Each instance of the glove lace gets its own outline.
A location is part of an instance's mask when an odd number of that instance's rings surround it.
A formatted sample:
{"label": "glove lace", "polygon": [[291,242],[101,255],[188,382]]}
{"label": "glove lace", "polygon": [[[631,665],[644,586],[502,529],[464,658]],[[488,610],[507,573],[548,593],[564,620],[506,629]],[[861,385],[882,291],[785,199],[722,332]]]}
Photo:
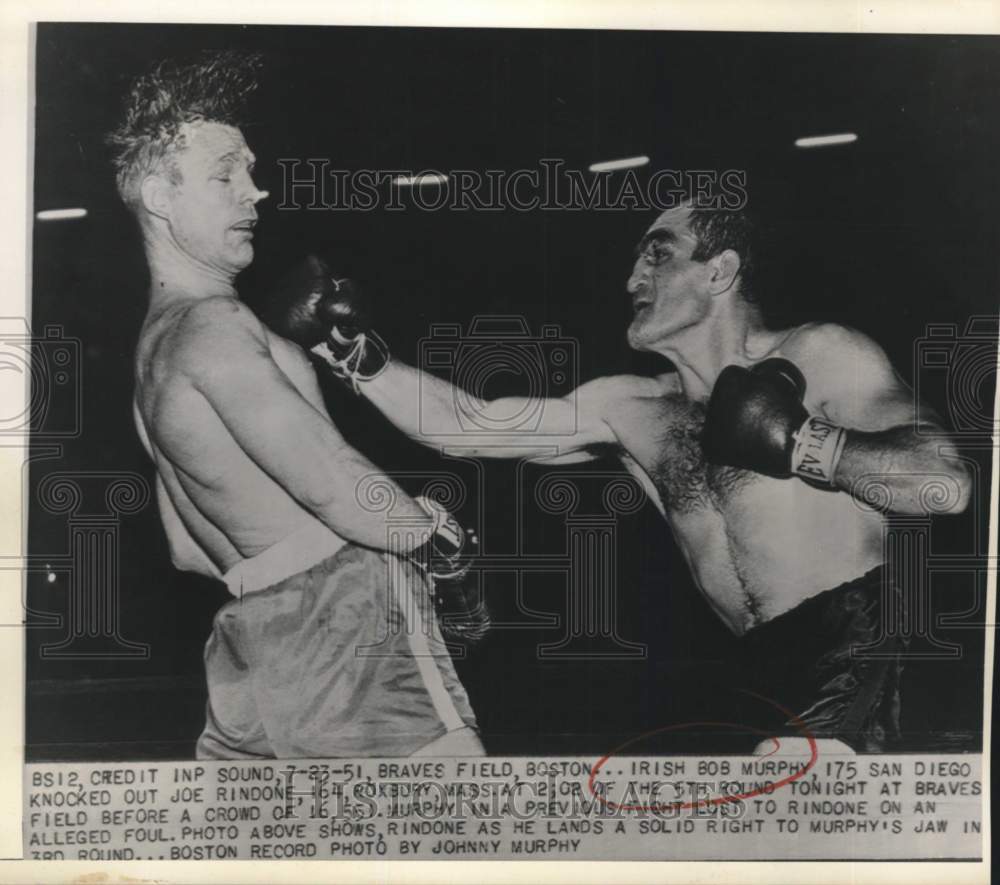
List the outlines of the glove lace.
{"label": "glove lace", "polygon": [[[337,375],[349,382],[355,394],[360,396],[360,382],[374,380],[385,370],[389,359],[388,347],[382,338],[374,331],[358,333],[351,341],[351,348],[339,360],[334,354],[326,341],[313,347],[312,352],[321,357]],[[380,366],[374,373],[362,374],[361,367],[370,345],[380,354]]]}

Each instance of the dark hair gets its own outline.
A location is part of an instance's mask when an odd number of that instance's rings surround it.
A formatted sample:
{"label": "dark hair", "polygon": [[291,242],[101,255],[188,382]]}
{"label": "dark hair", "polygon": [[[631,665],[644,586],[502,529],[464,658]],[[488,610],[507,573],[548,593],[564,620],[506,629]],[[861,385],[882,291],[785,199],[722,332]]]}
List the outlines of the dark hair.
{"label": "dark hair", "polygon": [[203,53],[195,62],[181,64],[174,60],[163,61],[133,81],[125,99],[123,122],[105,139],[112,149],[118,191],[124,202],[133,208],[137,205],[142,178],[166,165],[171,176],[178,173],[170,155],[185,145],[180,131],[182,124],[198,121],[215,122],[236,126],[240,125],[247,98],[257,87],[256,74],[262,61],[259,55],[227,50]]}
{"label": "dark hair", "polygon": [[752,303],[756,302],[756,294],[754,286],[756,263],[757,227],[744,208],[733,210],[705,208],[692,208],[688,226],[698,239],[698,244],[692,253],[692,259],[703,262],[729,248],[740,255],[740,293],[745,300]]}

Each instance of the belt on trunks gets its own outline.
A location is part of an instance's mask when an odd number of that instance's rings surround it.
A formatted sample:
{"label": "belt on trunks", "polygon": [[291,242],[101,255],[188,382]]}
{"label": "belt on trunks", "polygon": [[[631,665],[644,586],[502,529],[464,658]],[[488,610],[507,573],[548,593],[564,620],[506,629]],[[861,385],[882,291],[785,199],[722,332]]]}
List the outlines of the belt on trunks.
{"label": "belt on trunks", "polygon": [[230,593],[237,597],[264,589],[302,572],[337,553],[347,542],[317,520],[309,523],[255,556],[237,563],[222,576]]}

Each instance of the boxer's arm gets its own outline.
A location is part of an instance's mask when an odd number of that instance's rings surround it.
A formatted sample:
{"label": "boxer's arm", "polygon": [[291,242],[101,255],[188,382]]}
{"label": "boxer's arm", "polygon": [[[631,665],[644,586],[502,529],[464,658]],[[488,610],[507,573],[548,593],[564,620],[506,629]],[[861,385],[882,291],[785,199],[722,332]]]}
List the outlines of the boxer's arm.
{"label": "boxer's arm", "polygon": [[[341,537],[366,546],[384,550],[387,538],[385,514],[368,512],[357,503],[358,484],[366,477],[378,475],[380,482],[393,487],[396,496],[393,514],[432,528],[433,521],[424,510],[368,460],[346,443],[329,418],[304,399],[271,357],[263,328],[246,306],[236,302],[211,300],[196,306],[188,314],[182,336],[183,353],[178,357],[193,386],[206,398],[241,449],[296,500]],[[415,546],[426,539],[415,537]]]}
{"label": "boxer's arm", "polygon": [[542,390],[532,397],[506,397],[487,402],[479,401],[444,380],[391,359],[371,325],[364,293],[350,278],[337,279],[326,261],[312,254],[292,268],[275,286],[263,316],[271,329],[321,358],[340,377],[349,379],[355,392],[364,393],[395,425],[412,438],[431,447],[459,446],[466,453],[492,457],[527,458],[565,463],[593,458],[596,450],[617,443],[606,416],[613,403],[609,388],[621,385],[606,378],[581,387],[563,398],[548,398]]}
{"label": "boxer's arm", "polygon": [[581,386],[565,397],[556,398],[515,396],[486,401],[477,400],[449,382],[391,358],[385,370],[375,378],[359,384],[361,392],[401,430],[416,441],[432,447],[456,446],[473,455],[502,458],[529,458],[536,460],[568,462],[592,459],[617,440],[607,418],[615,397],[628,395],[630,387],[626,376],[596,379]]}
{"label": "boxer's arm", "polygon": [[834,479],[837,487],[884,509],[884,488],[892,495],[887,509],[903,513],[958,513],[966,508],[971,492],[971,477],[967,466],[957,458],[957,450],[939,421],[922,407],[919,423],[913,391],[903,382],[880,347],[864,334],[845,327],[829,324],[816,327],[810,334],[810,381],[817,389],[821,413],[830,421],[847,429],[846,440]]}

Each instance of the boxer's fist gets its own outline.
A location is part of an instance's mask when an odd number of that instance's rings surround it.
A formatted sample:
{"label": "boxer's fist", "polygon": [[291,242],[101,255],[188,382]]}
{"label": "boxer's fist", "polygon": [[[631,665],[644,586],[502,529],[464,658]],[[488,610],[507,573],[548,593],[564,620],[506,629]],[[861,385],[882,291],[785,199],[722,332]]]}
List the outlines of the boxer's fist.
{"label": "boxer's fist", "polygon": [[383,341],[371,329],[370,311],[367,300],[355,282],[347,278],[337,278],[323,259],[311,254],[286,274],[276,285],[263,313],[263,319],[275,332],[295,342],[324,360],[334,372],[351,382],[358,392],[358,382],[375,378],[388,364],[389,352]]}
{"label": "boxer's fist", "polygon": [[777,477],[789,477],[793,471],[793,454],[797,441],[795,435],[809,418],[802,401],[806,386],[804,377],[794,364],[785,359],[771,358],[748,369],[737,366],[727,366],[719,375],[709,401],[702,441],[706,457],[713,463],[738,467]]}
{"label": "boxer's fist", "polygon": [[345,278],[338,279],[324,260],[314,255],[309,255],[295,266],[279,280],[265,309],[265,321],[274,331],[308,349],[331,339],[342,347],[370,328],[370,318],[368,306],[359,288],[352,280]]}
{"label": "boxer's fist", "polygon": [[477,583],[471,580],[469,574],[475,549],[478,543],[475,532],[462,527],[453,515],[436,502],[420,496],[416,501],[435,521],[434,530],[429,540],[411,553],[411,558],[430,578],[434,603],[443,635],[449,639],[458,639],[474,644],[483,638],[491,626],[491,618]]}

